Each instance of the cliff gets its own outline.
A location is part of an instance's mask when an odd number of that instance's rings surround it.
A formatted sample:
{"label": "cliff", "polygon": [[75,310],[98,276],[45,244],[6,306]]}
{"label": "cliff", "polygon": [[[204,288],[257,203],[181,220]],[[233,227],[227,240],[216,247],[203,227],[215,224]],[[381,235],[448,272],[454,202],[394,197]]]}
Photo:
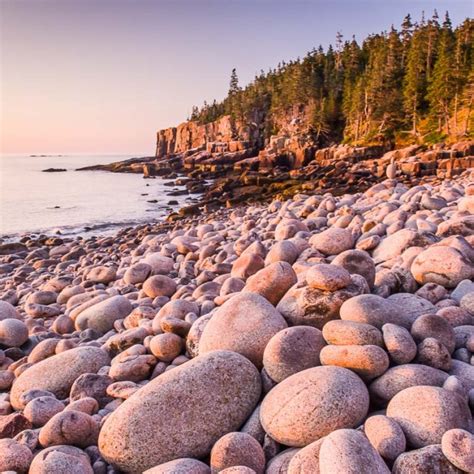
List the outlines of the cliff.
{"label": "cliff", "polygon": [[157,132],[156,148],[156,157],[159,158],[173,154],[184,153],[190,150],[205,150],[212,143],[221,144],[222,151],[236,151],[243,148],[248,148],[258,146],[261,142],[261,132],[260,123],[256,122],[252,122],[245,124],[233,121],[229,115],[226,115],[213,122],[205,124],[200,124],[193,121],[189,121],[182,123],[176,127],[164,129]]}

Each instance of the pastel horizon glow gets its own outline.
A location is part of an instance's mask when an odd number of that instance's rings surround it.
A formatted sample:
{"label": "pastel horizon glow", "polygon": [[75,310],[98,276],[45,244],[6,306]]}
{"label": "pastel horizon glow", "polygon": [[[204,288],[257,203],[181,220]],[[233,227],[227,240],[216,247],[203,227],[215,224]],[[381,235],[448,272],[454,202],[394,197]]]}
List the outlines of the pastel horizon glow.
{"label": "pastel horizon glow", "polygon": [[354,35],[359,42],[369,34],[387,30],[393,25],[398,28],[407,12],[419,21],[423,10],[428,18],[436,8],[441,18],[448,9],[454,26],[473,14],[472,0],[431,1],[425,0],[316,0],[310,1],[222,0],[0,0],[0,86],[0,135],[1,153],[91,153],[154,154],[156,130],[178,125],[190,115],[192,106],[221,99],[227,94],[231,69],[236,67],[242,87],[259,72],[274,67],[282,60],[295,59],[320,44],[325,48],[334,41],[339,30],[347,40]]}

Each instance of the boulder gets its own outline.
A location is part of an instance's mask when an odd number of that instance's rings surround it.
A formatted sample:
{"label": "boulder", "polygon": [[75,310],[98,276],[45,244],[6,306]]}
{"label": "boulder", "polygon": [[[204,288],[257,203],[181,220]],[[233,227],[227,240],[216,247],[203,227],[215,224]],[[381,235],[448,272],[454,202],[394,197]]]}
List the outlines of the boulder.
{"label": "boulder", "polygon": [[11,394],[11,402],[14,408],[19,409],[25,408],[20,399],[22,394],[32,389],[46,390],[54,394],[59,398],[66,398],[73,384],[80,375],[87,373],[95,373],[104,366],[108,365],[110,361],[109,357],[106,352],[99,348],[90,346],[83,346],[69,350],[48,358],[26,369],[15,381],[12,387]]}
{"label": "boulder", "polygon": [[315,328],[308,326],[293,326],[279,332],[272,337],[265,348],[263,358],[263,365],[267,373],[275,382],[279,382],[292,375],[303,370],[320,365],[320,353],[325,344],[321,331]]}
{"label": "boulder", "polygon": [[0,439],[0,471],[3,472],[13,471],[20,474],[27,473],[33,457],[31,450],[26,446],[12,439],[7,438],[5,439]]}
{"label": "boulder", "polygon": [[399,423],[405,433],[408,443],[413,447],[418,448],[441,443],[441,438],[446,431],[454,428],[469,429],[472,418],[465,399],[458,394],[439,387],[425,386],[421,385],[407,388],[396,394],[389,403],[387,409],[387,415]]}
{"label": "boulder", "polygon": [[205,354],[214,350],[230,350],[243,355],[253,362],[258,368],[262,367],[263,352],[270,339],[279,331],[286,328],[287,324],[279,312],[262,296],[252,293],[239,293],[228,300],[216,311],[204,328],[199,344],[199,354]]}
{"label": "boulder", "polygon": [[449,375],[444,371],[420,364],[405,364],[390,368],[382,375],[372,382],[369,389],[372,397],[378,402],[382,404],[386,404],[398,393],[405,389],[419,385],[433,386],[442,387]]}
{"label": "boulder", "polygon": [[337,345],[375,345],[383,347],[382,332],[374,326],[368,324],[351,321],[341,320],[333,320],[324,325],[322,333],[324,338],[328,344]]}
{"label": "boulder", "polygon": [[163,275],[155,275],[148,278],[143,284],[143,291],[148,297],[153,298],[164,296],[171,297],[175,292],[177,288],[175,281],[167,276]]}
{"label": "boulder", "polygon": [[237,466],[245,466],[253,470],[257,474],[263,474],[265,469],[265,455],[263,450],[259,443],[249,434],[238,432],[233,432],[225,435],[216,442],[211,450],[210,459],[210,465],[213,472],[219,472],[230,467]]}
{"label": "boulder", "polygon": [[103,334],[112,329],[115,321],[126,317],[133,309],[129,300],[125,297],[121,295],[117,295],[106,299],[80,312],[75,321],[75,326],[77,330],[92,329]]}
{"label": "boulder", "polygon": [[461,470],[469,473],[474,471],[474,435],[467,431],[462,429],[452,429],[445,432],[442,437],[441,444],[442,452],[451,463]]}
{"label": "boulder", "polygon": [[287,446],[303,447],[339,428],[351,428],[356,426],[360,423],[367,413],[369,405],[369,396],[366,386],[358,376],[345,368],[329,366],[311,368],[297,373],[285,379],[271,390],[264,399],[261,406],[260,418],[263,428],[274,440]]}
{"label": "boulder", "polygon": [[25,343],[28,339],[28,329],[25,323],[18,319],[14,319],[10,318],[0,320],[0,345],[8,347],[19,347]]}
{"label": "boulder", "polygon": [[0,300],[0,320],[9,319],[20,319],[20,316],[15,307],[11,304],[9,302]]}
{"label": "boulder", "polygon": [[296,274],[290,264],[286,262],[280,261],[271,264],[267,266],[248,278],[243,291],[255,293],[259,294],[265,298],[275,306],[286,293],[297,281]]}
{"label": "boulder", "polygon": [[289,290],[278,304],[277,309],[283,316],[287,320],[290,325],[307,325],[322,329],[327,322],[335,319],[339,319],[339,311],[344,302],[365,291],[362,285],[360,285],[354,282],[343,289],[333,292],[325,291],[298,284],[294,286]]}
{"label": "boulder", "polygon": [[423,473],[462,474],[462,472],[453,465],[449,461],[443,454],[440,444],[435,444],[401,454],[396,460],[392,469],[392,474]]}
{"label": "boulder", "polygon": [[261,388],[260,376],[254,365],[237,353],[226,351],[214,351],[191,360],[155,378],[120,405],[107,419],[102,427],[99,438],[99,448],[104,459],[118,469],[132,473],[137,473],[172,460],[185,457],[200,458],[207,456],[215,442],[226,433],[237,430],[249,416],[259,400]]}
{"label": "boulder", "polygon": [[335,227],[332,227],[324,231],[313,235],[308,242],[318,251],[326,255],[337,255],[345,251],[353,248],[354,240],[351,232],[347,229]]}
{"label": "boulder", "polygon": [[454,288],[463,280],[474,278],[474,266],[461,252],[454,248],[440,245],[436,245],[430,247],[419,254],[414,260],[411,266],[411,271],[417,282],[421,284],[434,283],[441,285],[448,288]]}
{"label": "boulder", "polygon": [[368,418],[364,425],[364,432],[371,444],[383,458],[388,460],[393,461],[406,450],[406,438],[399,424],[393,419],[383,415],[376,415]]}
{"label": "boulder", "polygon": [[71,446],[64,445],[60,446],[53,446],[40,451],[36,455],[33,460],[30,467],[29,474],[94,474],[89,457],[85,452],[78,448]]}
{"label": "boulder", "polygon": [[310,287],[331,292],[344,288],[351,284],[351,280],[349,272],[342,267],[330,264],[317,264],[310,267],[305,275],[306,281]]}
{"label": "boulder", "polygon": [[405,313],[403,306],[398,306],[394,304],[389,300],[373,294],[365,294],[354,296],[343,303],[340,309],[340,318],[345,321],[351,321],[368,324],[380,329],[385,324],[390,323],[405,327],[411,327],[411,322]]}
{"label": "boulder", "polygon": [[323,439],[319,452],[319,473],[324,474],[344,473],[347,474],[359,474],[362,472],[365,474],[390,474],[390,471],[382,458],[361,432],[351,429],[340,429],[331,433]]}
{"label": "boulder", "polygon": [[190,473],[195,474],[211,474],[210,467],[198,460],[190,458],[180,458],[156,466],[146,470],[143,474],[186,474]]}
{"label": "boulder", "polygon": [[322,348],[320,355],[321,365],[344,367],[353,371],[359,375],[363,380],[370,380],[383,374],[389,368],[389,359],[387,354],[381,347],[373,345],[329,345]]}
{"label": "boulder", "polygon": [[370,288],[373,288],[375,280],[375,265],[373,260],[369,254],[362,250],[348,250],[341,253],[334,258],[331,263],[344,268],[351,274],[358,274],[365,278]]}

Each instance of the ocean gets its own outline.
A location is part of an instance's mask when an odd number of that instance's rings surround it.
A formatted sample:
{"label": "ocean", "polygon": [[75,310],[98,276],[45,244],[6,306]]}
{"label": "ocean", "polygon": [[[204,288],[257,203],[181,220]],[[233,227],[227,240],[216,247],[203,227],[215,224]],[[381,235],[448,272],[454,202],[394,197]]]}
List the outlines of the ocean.
{"label": "ocean", "polygon": [[[102,171],[74,171],[78,168],[98,164],[103,164],[128,159],[132,155],[75,155],[53,156],[3,155],[0,158],[0,237],[6,238],[29,232],[54,233],[58,230],[64,235],[107,234],[117,228],[156,220],[164,217],[172,210],[179,209],[196,195],[169,196],[165,193],[182,187],[164,185],[171,180],[162,178],[144,179],[141,174],[117,173]],[[67,172],[41,172],[48,168],[66,168]],[[170,200],[177,200],[179,205],[167,205]]]}

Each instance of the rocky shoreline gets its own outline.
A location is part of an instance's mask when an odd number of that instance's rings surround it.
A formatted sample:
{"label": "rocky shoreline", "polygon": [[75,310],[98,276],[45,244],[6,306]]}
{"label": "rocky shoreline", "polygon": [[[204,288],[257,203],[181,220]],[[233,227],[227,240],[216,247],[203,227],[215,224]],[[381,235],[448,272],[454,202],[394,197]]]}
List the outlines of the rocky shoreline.
{"label": "rocky shoreline", "polygon": [[[326,178],[302,180],[300,191],[266,202],[205,210],[156,223],[126,228],[109,237],[72,238],[25,236],[18,241],[0,245],[0,471],[39,473],[214,473],[235,474],[468,472],[474,472],[474,281],[474,171],[454,166],[436,174],[404,175],[402,158],[393,153],[376,162],[388,179],[367,174],[341,187],[338,176],[350,175],[359,162]],[[310,168],[300,168],[293,173],[307,173]],[[222,187],[220,202],[228,191]],[[325,166],[317,161],[306,166]]]}
{"label": "rocky shoreline", "polygon": [[[156,157],[135,158],[106,165],[90,166],[83,170],[98,170],[122,173],[141,173],[146,178],[161,177],[175,180],[174,184],[185,185],[186,189],[181,193],[199,193],[203,196],[196,202],[170,215],[169,219],[176,220],[186,216],[217,209],[222,206],[231,207],[244,203],[269,202],[275,198],[286,199],[300,193],[330,193],[334,195],[364,191],[385,177],[387,169],[391,167],[391,175],[410,187],[422,183],[439,184],[443,179],[452,177],[474,167],[474,141],[459,142],[452,145],[439,144],[431,147],[415,145],[389,151],[383,146],[361,146],[337,145],[317,150],[295,123],[287,134],[272,137],[264,148],[259,148],[255,136],[240,132],[248,140],[232,140],[225,116],[216,126],[217,130],[196,128],[192,122],[187,122],[176,128],[163,130],[158,132]],[[222,141],[210,141],[217,138]]]}

